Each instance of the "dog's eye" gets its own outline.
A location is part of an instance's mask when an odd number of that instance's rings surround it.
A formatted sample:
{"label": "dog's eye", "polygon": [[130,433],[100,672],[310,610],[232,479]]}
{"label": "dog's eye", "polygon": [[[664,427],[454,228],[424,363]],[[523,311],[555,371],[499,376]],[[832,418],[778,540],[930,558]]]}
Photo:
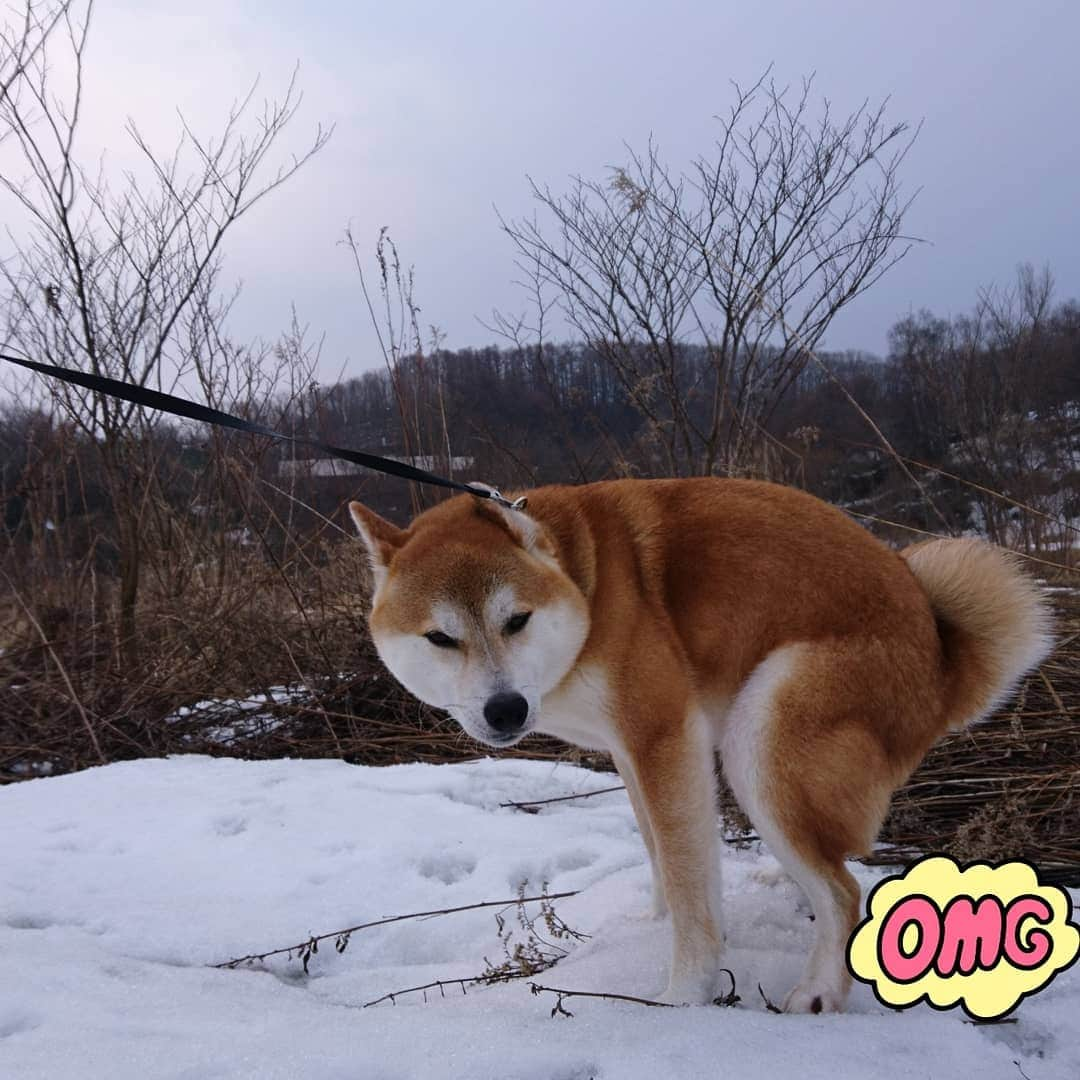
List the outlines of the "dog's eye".
{"label": "dog's eye", "polygon": [[504,629],[505,633],[512,635],[521,631],[528,622],[531,616],[531,612],[522,612],[514,615],[506,622]]}
{"label": "dog's eye", "polygon": [[434,645],[441,648],[456,648],[458,643],[455,639],[444,633],[438,630],[432,630],[423,635],[426,639]]}

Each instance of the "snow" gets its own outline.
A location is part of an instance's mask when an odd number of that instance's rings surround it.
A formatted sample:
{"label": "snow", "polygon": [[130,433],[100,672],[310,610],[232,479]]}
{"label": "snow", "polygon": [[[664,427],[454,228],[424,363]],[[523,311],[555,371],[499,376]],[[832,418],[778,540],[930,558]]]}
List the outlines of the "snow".
{"label": "snow", "polygon": [[216,725],[200,729],[199,734],[202,739],[225,746],[234,746],[246,739],[258,738],[282,727],[290,721],[288,716],[275,715],[266,709],[275,705],[295,704],[312,696],[307,688],[298,686],[274,686],[264,693],[241,698],[207,699],[191,705],[180,706],[176,711],[165,718],[166,724],[187,721],[207,722],[220,721]]}
{"label": "snow", "polygon": [[[33,779],[0,790],[0,948],[6,976],[0,983],[0,1078],[210,1079],[227,1078],[579,1080],[693,1077],[971,1080],[1050,1080],[1080,1077],[1080,967],[1020,1006],[1015,1024],[979,1027],[923,1006],[898,1014],[877,1003],[868,987],[856,986],[845,1015],[787,1016],[767,1013],[756,986],[779,1001],[796,979],[813,931],[797,890],[761,851],[724,848],[727,954],[742,1002],[735,1008],[660,1009],[581,998],[565,1002],[574,1018],[551,1017],[552,996],[530,994],[527,980],[362,1008],[363,1002],[422,983],[477,975],[503,955],[492,909],[391,924],[355,933],[342,955],[325,942],[304,977],[299,961],[277,956],[254,968],[216,969],[209,965],[385,916],[514,897],[517,889],[581,892],[554,905],[561,918],[589,939],[563,942],[570,955],[536,979],[544,985],[652,996],[664,987],[671,926],[639,916],[649,906],[649,872],[624,791],[544,807],[532,815],[498,805],[609,787],[613,779],[568,765],[514,760],[369,768],[332,761],[244,761],[185,756],[110,765],[71,775]],[[865,890],[885,871],[856,866]]]}

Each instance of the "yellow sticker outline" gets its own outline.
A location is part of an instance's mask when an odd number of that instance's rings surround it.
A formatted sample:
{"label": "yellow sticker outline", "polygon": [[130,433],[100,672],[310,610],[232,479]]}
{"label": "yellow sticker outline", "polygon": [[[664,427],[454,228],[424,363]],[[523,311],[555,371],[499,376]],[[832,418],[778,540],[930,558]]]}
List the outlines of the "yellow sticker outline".
{"label": "yellow sticker outline", "polygon": [[[1017,1008],[1024,999],[1044,990],[1063,972],[1073,967],[1080,958],[1080,925],[1074,920],[1078,907],[1065,887],[1043,881],[1038,867],[1027,859],[1017,858],[990,862],[983,860],[961,863],[945,853],[929,853],[905,866],[901,872],[884,877],[876,883],[865,899],[865,915],[850,935],[845,950],[845,965],[854,979],[870,986],[879,1003],[897,1012],[925,1003],[935,1010],[945,1012],[959,1007],[975,1022],[999,1021]],[[1031,894],[1045,901],[1053,913],[1051,920],[1036,926],[1050,939],[1051,947],[1044,962],[1030,969],[1033,974],[1051,967],[1050,973],[1030,989],[1010,991],[1004,995],[1011,1003],[995,1011],[971,1007],[969,986],[978,998],[987,996],[982,987],[969,981],[973,978],[1009,978],[1008,970],[994,976],[995,971],[1002,963],[1016,972],[1016,980],[1024,975],[1001,954],[989,969],[977,962],[971,973],[955,972],[943,977],[934,970],[934,961],[920,977],[902,981],[892,979],[881,962],[881,931],[886,915],[894,910],[899,899],[923,897],[936,906],[942,895],[948,898],[945,905],[937,909],[940,917],[957,898],[966,897],[975,905],[991,895],[1007,910],[1009,904]],[[1014,891],[1007,899],[991,889],[972,889],[969,874],[973,870],[977,881],[994,880],[994,874],[1030,875],[1031,888]],[[956,888],[931,897],[923,885],[927,864],[933,863],[935,871],[955,879]],[[909,999],[907,988],[930,979],[926,989]],[[856,962],[855,952],[864,962],[869,951],[873,951],[873,963]],[[1067,953],[1071,946],[1072,956],[1062,962],[1059,946]],[[1017,927],[1022,927],[1027,916],[1018,920]],[[894,903],[883,903],[887,893]],[[1023,935],[1030,939],[1030,925]],[[1041,894],[1050,893],[1054,903]]]}

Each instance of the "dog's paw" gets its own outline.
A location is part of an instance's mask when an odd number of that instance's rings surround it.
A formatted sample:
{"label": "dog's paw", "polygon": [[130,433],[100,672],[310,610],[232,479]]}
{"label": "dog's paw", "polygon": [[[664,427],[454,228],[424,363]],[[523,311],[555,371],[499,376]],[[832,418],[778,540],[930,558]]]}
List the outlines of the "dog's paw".
{"label": "dog's paw", "polygon": [[839,1012],[843,1010],[846,993],[835,988],[813,983],[798,984],[786,997],[783,1004],[783,1011],[787,1013],[817,1014],[824,1012]]}

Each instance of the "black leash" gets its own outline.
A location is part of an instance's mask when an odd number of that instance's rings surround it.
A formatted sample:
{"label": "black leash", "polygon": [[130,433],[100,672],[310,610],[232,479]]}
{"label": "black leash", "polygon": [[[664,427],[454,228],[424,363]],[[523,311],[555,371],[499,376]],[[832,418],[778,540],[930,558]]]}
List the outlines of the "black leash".
{"label": "black leash", "polygon": [[357,464],[369,469],[416,482],[464,492],[479,498],[489,499],[511,509],[524,509],[524,497],[511,502],[493,488],[463,483],[442,477],[399,461],[346,448],[337,447],[309,437],[289,435],[213,408],[162,392],[103,376],[50,364],[45,364],[0,353],[0,359],[38,373],[136,404],[182,417],[244,432],[311,447],[337,458]]}

